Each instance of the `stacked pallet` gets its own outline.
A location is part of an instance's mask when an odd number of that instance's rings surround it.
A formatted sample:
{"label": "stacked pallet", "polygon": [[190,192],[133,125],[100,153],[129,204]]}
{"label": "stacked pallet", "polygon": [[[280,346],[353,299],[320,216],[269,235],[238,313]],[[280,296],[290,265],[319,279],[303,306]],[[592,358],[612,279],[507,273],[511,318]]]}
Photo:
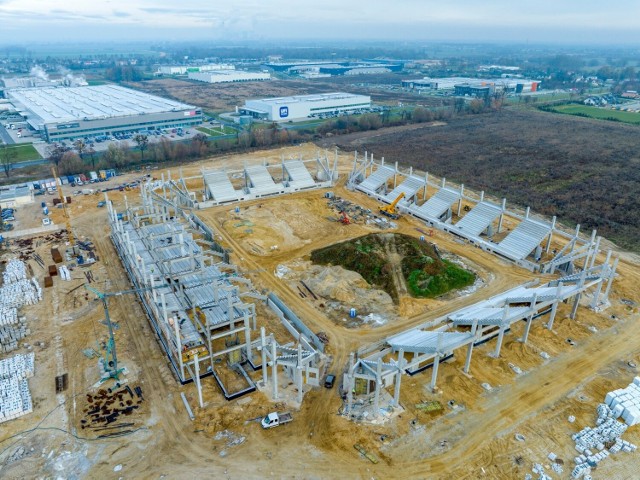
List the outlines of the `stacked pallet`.
{"label": "stacked pallet", "polygon": [[32,412],[33,408],[32,400],[28,385],[28,379],[34,375],[34,353],[20,354],[0,361],[0,423],[11,420]]}

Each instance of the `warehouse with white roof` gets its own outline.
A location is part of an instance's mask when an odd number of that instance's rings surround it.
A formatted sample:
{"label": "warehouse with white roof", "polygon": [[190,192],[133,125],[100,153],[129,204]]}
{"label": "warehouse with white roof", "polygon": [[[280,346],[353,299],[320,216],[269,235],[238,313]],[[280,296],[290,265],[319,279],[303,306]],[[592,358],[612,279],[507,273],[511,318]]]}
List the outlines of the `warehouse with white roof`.
{"label": "warehouse with white roof", "polygon": [[131,132],[146,130],[194,126],[202,123],[202,113],[201,108],[114,85],[101,85],[64,88],[39,88],[10,90],[5,93],[9,100],[24,117],[31,127],[41,134],[42,138],[49,142],[56,142],[61,140],[112,134],[116,132]]}
{"label": "warehouse with white roof", "polygon": [[250,100],[246,101],[244,107],[239,107],[239,113],[263,120],[278,122],[305,119],[312,115],[347,112],[353,112],[371,107],[371,96],[339,92],[331,93],[273,98]]}

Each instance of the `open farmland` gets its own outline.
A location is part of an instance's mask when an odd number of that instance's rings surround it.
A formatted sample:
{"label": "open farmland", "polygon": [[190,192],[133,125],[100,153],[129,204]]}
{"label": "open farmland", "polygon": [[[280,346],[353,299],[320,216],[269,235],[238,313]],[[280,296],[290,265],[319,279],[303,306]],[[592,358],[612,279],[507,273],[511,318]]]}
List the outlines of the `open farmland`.
{"label": "open farmland", "polygon": [[581,223],[583,230],[596,228],[600,234],[628,249],[640,251],[640,200],[637,194],[639,177],[640,154],[637,149],[638,127],[623,124],[529,110],[506,109],[496,114],[458,117],[446,124],[401,130],[386,134],[382,131],[360,133],[326,140],[326,146],[337,143],[344,151],[367,150],[380,156],[425,170],[471,187],[531,208],[544,215],[556,215],[564,223]]}
{"label": "open farmland", "polygon": [[553,111],[557,113],[587,117],[597,119],[624,122],[622,123],[640,124],[640,113],[634,112],[620,111],[607,108],[603,108],[591,106],[574,104],[569,104],[567,105],[561,105],[549,108]]}

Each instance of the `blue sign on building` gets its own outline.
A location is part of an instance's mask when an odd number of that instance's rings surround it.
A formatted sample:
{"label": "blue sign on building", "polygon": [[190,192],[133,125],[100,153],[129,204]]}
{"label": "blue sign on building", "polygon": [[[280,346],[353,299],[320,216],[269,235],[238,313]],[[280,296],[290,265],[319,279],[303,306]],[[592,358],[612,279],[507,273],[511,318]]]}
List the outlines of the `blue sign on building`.
{"label": "blue sign on building", "polygon": [[280,118],[284,118],[288,117],[289,113],[288,107],[287,106],[283,106],[282,108],[281,106],[279,110]]}

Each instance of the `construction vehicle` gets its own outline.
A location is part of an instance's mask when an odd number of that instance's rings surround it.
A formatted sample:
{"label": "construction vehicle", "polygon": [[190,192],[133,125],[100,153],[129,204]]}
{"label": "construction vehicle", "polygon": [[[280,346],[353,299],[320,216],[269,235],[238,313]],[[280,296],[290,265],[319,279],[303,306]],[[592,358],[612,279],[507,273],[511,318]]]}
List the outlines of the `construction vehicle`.
{"label": "construction vehicle", "polygon": [[292,414],[288,412],[281,412],[283,413],[275,412],[271,412],[264,417],[261,422],[262,428],[265,429],[273,428],[292,421],[293,419]]}
{"label": "construction vehicle", "polygon": [[63,211],[65,219],[67,233],[68,235],[69,245],[73,247],[75,243],[75,239],[72,231],[71,224],[70,215],[62,189],[62,183],[57,174],[55,166],[51,166],[51,171],[53,175],[58,193],[61,203],[63,207]]}
{"label": "construction vehicle", "polygon": [[345,211],[341,211],[341,216],[339,220],[340,222],[341,223],[345,225],[349,225],[351,222]]}
{"label": "construction vehicle", "polygon": [[398,197],[389,205],[383,206],[379,208],[380,213],[393,219],[398,219],[400,216],[396,207],[399,202],[405,197],[405,193],[403,192],[398,195]]}

